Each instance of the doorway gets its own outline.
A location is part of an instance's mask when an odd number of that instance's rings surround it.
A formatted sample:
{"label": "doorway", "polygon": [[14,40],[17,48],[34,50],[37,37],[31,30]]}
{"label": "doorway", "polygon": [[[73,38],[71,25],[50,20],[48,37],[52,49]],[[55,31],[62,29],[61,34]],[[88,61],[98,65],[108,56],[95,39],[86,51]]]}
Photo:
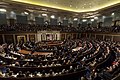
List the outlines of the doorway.
{"label": "doorway", "polygon": [[26,41],[26,37],[24,36],[17,36],[17,42],[20,43],[25,43]]}

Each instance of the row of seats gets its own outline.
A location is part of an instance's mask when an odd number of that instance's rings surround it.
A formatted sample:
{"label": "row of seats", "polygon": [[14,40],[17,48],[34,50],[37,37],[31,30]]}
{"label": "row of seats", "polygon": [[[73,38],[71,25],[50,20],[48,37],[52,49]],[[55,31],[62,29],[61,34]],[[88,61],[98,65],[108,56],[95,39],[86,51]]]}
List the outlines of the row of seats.
{"label": "row of seats", "polygon": [[[58,46],[54,46],[56,51],[53,52],[53,54],[44,56],[42,55],[31,55],[33,54],[24,55],[20,53],[16,52],[20,50],[20,49],[24,49],[24,47],[29,47],[27,45],[27,44],[30,45],[29,42],[23,47],[24,44],[22,46],[20,45],[14,45],[14,47],[9,47],[9,44],[6,51],[5,47],[0,57],[2,62],[1,64],[6,70],[3,72],[2,70],[2,75],[1,79],[40,79],[45,80],[49,78],[49,79],[58,80],[60,79],[65,80],[66,78],[70,80],[75,80],[83,79],[83,78],[95,80],[108,79],[108,77],[104,77],[104,75],[99,76],[98,74],[102,74],[103,70],[104,71],[107,73],[108,71],[105,69],[110,67],[112,62],[114,62],[117,58],[118,64],[119,62],[119,56],[115,56],[119,54],[118,51],[120,50],[118,46],[119,46],[119,43],[110,42],[91,40],[84,39],[82,40],[69,40],[62,42],[65,43]],[[75,47],[80,47],[79,50],[75,51],[72,50],[77,48]],[[114,72],[113,73],[109,75],[112,77],[110,77],[111,79],[115,76],[111,76]],[[38,49],[37,47],[33,48],[34,50]],[[116,69],[120,68],[117,65]],[[13,49],[17,47],[20,47],[17,49]],[[117,52],[115,53],[114,51],[116,50]],[[49,49],[49,47],[45,48],[48,49]],[[8,55],[7,57],[4,55]],[[9,57],[12,56],[13,58]],[[115,49],[116,47],[117,49],[117,50]],[[115,72],[116,74],[118,73],[116,72]],[[68,77],[69,75],[70,77],[70,78]],[[72,77],[75,76],[77,77]],[[29,48],[26,48],[27,49]],[[15,58],[17,59],[14,59]],[[12,61],[9,61],[10,60]]]}

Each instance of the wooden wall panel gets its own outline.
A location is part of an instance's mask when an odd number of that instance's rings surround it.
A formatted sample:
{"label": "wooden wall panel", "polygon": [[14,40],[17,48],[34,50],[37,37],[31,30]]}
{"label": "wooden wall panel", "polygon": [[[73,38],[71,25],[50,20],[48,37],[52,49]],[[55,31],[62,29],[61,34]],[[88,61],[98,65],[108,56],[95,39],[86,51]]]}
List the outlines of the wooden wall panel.
{"label": "wooden wall panel", "polygon": [[112,36],[105,35],[104,41],[105,40],[112,40]]}
{"label": "wooden wall panel", "polygon": [[113,41],[120,41],[120,36],[113,36]]}
{"label": "wooden wall panel", "polygon": [[5,37],[5,42],[9,44],[14,43],[13,35],[7,35],[3,36]]}
{"label": "wooden wall panel", "polygon": [[101,40],[103,40],[103,35],[96,35],[96,39]]}

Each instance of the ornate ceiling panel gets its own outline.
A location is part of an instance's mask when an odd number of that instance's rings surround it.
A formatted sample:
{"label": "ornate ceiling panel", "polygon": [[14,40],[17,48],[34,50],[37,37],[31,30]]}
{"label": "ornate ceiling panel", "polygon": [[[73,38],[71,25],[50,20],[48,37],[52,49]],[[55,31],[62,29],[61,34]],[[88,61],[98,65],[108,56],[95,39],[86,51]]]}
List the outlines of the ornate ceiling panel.
{"label": "ornate ceiling panel", "polygon": [[10,0],[13,1],[20,2],[36,5],[43,6],[53,8],[65,10],[69,11],[78,12],[82,12],[95,11],[106,7],[114,5],[120,3],[120,0]]}

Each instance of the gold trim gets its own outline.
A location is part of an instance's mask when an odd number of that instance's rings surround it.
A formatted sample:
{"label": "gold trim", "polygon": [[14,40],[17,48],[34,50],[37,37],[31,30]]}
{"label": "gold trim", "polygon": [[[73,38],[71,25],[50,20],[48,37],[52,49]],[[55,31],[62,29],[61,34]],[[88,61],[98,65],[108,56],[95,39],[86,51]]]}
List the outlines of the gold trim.
{"label": "gold trim", "polygon": [[26,39],[25,38],[27,37],[23,36],[17,36],[17,42],[20,42],[20,38],[24,37],[22,38],[24,38],[24,42],[26,42]]}

